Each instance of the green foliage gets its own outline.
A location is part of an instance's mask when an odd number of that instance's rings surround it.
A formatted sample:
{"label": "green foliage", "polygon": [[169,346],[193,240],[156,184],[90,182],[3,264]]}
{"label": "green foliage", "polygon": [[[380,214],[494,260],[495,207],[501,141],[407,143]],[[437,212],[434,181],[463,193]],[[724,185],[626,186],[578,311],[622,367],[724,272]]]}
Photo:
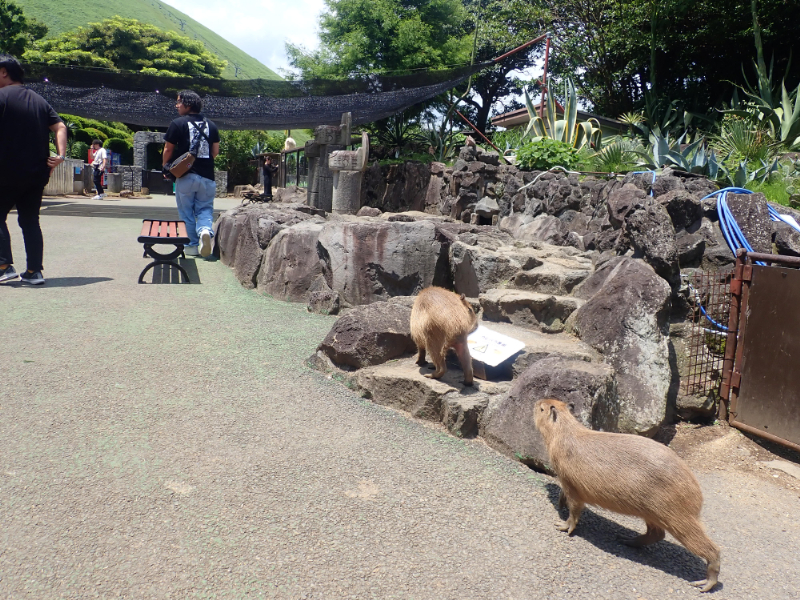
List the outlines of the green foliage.
{"label": "green foliage", "polygon": [[470,41],[463,27],[466,13],[461,0],[327,0],[327,11],[320,16],[320,49],[310,53],[301,47],[287,43],[290,64],[301,73],[302,77],[344,78],[353,73],[369,73],[426,68],[435,68],[455,64],[469,62]]}
{"label": "green foliage", "polygon": [[26,61],[54,64],[66,64],[132,71],[156,75],[173,76],[220,77],[226,63],[207,51],[201,42],[131,19],[115,17],[63,34],[56,38],[39,41],[23,55]]}
{"label": "green foliage", "polygon": [[727,112],[744,118],[753,122],[757,129],[764,129],[775,142],[787,151],[800,150],[800,84],[790,95],[783,82],[781,86],[781,93],[780,102],[773,98],[772,93],[768,86],[764,88],[757,94],[743,89],[750,102],[739,105]]}
{"label": "green foliage", "polygon": [[564,104],[563,119],[558,118],[556,104],[552,94],[547,95],[545,115],[546,119],[539,117],[536,113],[526,89],[524,93],[525,101],[530,120],[524,134],[532,135],[534,140],[545,139],[551,139],[563,142],[575,148],[580,148],[586,145],[596,149],[600,149],[602,140],[602,133],[599,122],[595,119],[591,118],[583,122],[578,122],[577,117],[578,100],[575,88],[571,80],[567,79],[564,88],[565,103]]}
{"label": "green foliage", "polygon": [[0,52],[10,54],[18,57],[22,56],[25,50],[32,42],[45,36],[48,30],[44,24],[24,14],[22,9],[10,0],[0,0]]}
{"label": "green foliage", "polygon": [[110,138],[105,141],[103,146],[108,150],[115,153],[120,154],[121,158],[120,157],[121,164],[133,164],[133,144],[126,139],[116,138]]}
{"label": "green foliage", "polygon": [[570,169],[576,166],[580,161],[578,150],[570,144],[557,140],[544,138],[528,142],[517,150],[516,159],[516,165],[522,170],[546,170],[555,166],[559,166]]}
{"label": "green foliage", "polygon": [[89,144],[81,141],[72,141],[68,146],[68,154],[70,158],[83,160],[84,162],[87,161],[88,155]]}
{"label": "green foliage", "polygon": [[98,2],[91,0],[71,0],[64,2],[49,0],[14,0],[24,9],[25,14],[36,18],[45,23],[50,29],[50,36],[56,36],[86,25],[90,21],[99,21],[116,16],[136,19],[167,31],[171,31],[203,43],[204,47],[215,54],[219,59],[226,60],[228,64],[222,73],[222,77],[248,79],[254,78],[281,79],[277,74],[240,49],[188,15],[176,9],[174,3],[169,3],[151,0],[105,0]]}
{"label": "green foliage", "polygon": [[412,160],[419,160],[422,162],[450,162],[456,157],[458,150],[464,143],[465,137],[462,133],[450,130],[442,132],[440,129],[424,129],[419,137],[419,141],[428,145],[428,154]]}
{"label": "green foliage", "polygon": [[668,134],[662,136],[659,131],[655,131],[650,134],[650,144],[645,151],[636,151],[635,153],[641,160],[640,164],[652,169],[660,168],[666,166],[692,173],[705,175],[712,179],[716,179],[725,172],[713,149],[707,152],[705,141],[702,137],[693,143],[686,145],[682,148],[683,136],[671,142]]}
{"label": "green foliage", "polygon": [[282,148],[285,140],[285,136],[276,132],[222,130],[220,134],[220,152],[215,161],[215,167],[219,170],[224,170],[228,172],[228,182],[229,186],[255,183],[257,166],[254,161],[254,148],[265,149],[264,151],[279,152]]}
{"label": "green foliage", "polygon": [[108,135],[98,129],[91,127],[85,127],[87,128],[80,129],[75,132],[75,139],[82,141],[90,145],[94,139],[98,139],[104,142],[108,139]]}
{"label": "green foliage", "polygon": [[420,139],[420,127],[416,119],[410,118],[408,112],[403,112],[378,121],[372,124],[368,128],[377,143],[385,146],[397,154],[405,147]]}
{"label": "green foliage", "polygon": [[610,173],[618,173],[636,170],[637,166],[637,152],[642,150],[641,145],[636,141],[622,138],[618,138],[605,145],[602,149],[591,156],[591,162],[592,170]]}
{"label": "green foliage", "polygon": [[[549,28],[557,42],[559,50],[550,57],[549,70],[556,80],[572,76],[582,98],[591,103],[598,114],[617,115],[643,107],[643,88],[654,89],[659,97],[680,101],[685,110],[702,111],[729,96],[734,84],[744,84],[741,65],[750,64],[754,51],[753,0],[704,0],[700,2],[677,0],[543,0],[553,19]],[[791,40],[796,39],[796,28],[800,18],[800,3],[781,0],[758,0],[757,13],[765,54],[776,56],[776,70],[783,71],[789,66]],[[800,62],[793,61],[786,75],[787,81],[800,82]]]}
{"label": "green foliage", "polygon": [[775,147],[767,131],[757,127],[752,121],[727,113],[720,124],[719,133],[711,138],[711,144],[721,156],[728,157],[725,164],[736,165],[743,161],[767,161],[775,157]]}

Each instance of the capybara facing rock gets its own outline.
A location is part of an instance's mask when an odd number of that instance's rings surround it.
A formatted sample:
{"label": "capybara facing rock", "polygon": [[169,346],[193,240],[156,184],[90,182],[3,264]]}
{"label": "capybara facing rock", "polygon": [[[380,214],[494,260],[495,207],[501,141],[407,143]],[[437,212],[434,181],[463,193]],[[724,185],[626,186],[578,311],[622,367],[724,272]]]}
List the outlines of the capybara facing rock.
{"label": "capybara facing rock", "polygon": [[443,377],[446,371],[446,354],[451,347],[456,351],[464,373],[464,385],[473,385],[473,371],[471,358],[467,343],[467,336],[477,328],[477,316],[463,294],[459,295],[440,287],[432,286],[422,290],[415,299],[412,309],[410,321],[411,336],[419,351],[417,364],[426,365],[426,348],[431,357],[436,368],[434,373],[425,376],[436,379]]}
{"label": "capybara facing rock", "polygon": [[700,486],[688,466],[669,448],[653,440],[635,435],[591,431],[578,422],[564,403],[553,399],[542,399],[534,405],[535,425],[542,435],[553,467],[562,489],[561,506],[565,502],[570,511],[568,520],[558,525],[559,530],[573,533],[585,504],[590,504],[623,514],[641,517],[647,524],[646,533],[624,542],[636,548],[661,541],[667,530],[689,550],[707,561],[707,579],[691,583],[705,592],[710,591],[717,583],[720,566],[720,550],[708,537],[699,518],[703,500]]}

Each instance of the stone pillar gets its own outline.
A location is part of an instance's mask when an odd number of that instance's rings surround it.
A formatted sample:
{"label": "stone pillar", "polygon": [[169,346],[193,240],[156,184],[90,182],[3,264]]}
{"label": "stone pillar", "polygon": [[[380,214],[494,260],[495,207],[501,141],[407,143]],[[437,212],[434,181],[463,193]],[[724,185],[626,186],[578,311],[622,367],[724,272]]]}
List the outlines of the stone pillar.
{"label": "stone pillar", "polygon": [[227,171],[216,171],[214,172],[216,187],[216,191],[215,196],[219,198],[226,197],[227,195],[228,173]]}
{"label": "stone pillar", "polygon": [[154,143],[164,143],[164,133],[144,131],[139,131],[134,134],[134,146],[133,151],[134,165],[146,170],[146,149],[149,144]]}
{"label": "stone pillar", "polygon": [[333,173],[329,168],[329,157],[331,153],[342,150],[351,143],[351,113],[345,113],[342,117],[341,125],[337,126],[324,125],[316,128],[313,142],[306,142],[306,156],[309,161],[308,203],[312,206],[330,212],[332,208],[333,188]]}
{"label": "stone pillar", "polygon": [[360,208],[361,194],[360,194],[363,175],[369,155],[369,139],[367,133],[362,133],[362,146],[356,151],[349,151],[343,150],[332,152],[329,157],[328,167],[333,173],[332,212],[338,214],[356,214]]}

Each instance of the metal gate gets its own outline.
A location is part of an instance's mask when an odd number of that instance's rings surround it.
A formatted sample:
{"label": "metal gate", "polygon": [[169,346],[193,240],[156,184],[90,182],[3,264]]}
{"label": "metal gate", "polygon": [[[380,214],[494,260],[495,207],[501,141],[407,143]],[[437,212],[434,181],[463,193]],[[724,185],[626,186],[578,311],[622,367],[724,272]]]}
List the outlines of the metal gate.
{"label": "metal gate", "polygon": [[731,303],[721,390],[721,415],[726,410],[731,426],[800,451],[800,269],[800,258],[754,253],[740,250],[731,286]]}

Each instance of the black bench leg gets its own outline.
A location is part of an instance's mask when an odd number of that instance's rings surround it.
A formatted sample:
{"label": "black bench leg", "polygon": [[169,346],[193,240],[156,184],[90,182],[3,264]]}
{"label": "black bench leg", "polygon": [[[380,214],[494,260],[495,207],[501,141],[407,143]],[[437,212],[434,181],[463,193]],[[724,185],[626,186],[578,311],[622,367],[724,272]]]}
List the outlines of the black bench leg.
{"label": "black bench leg", "polygon": [[152,248],[152,244],[144,244],[144,257],[151,257],[157,259],[147,265],[140,274],[138,281],[139,284],[143,284],[145,274],[152,268],[157,265],[168,265],[177,268],[183,275],[185,279],[185,283],[191,283],[189,276],[185,269],[179,264],[172,261],[180,256],[185,258],[184,251],[184,246],[181,244],[176,244],[176,248],[172,253],[165,255],[157,252]]}

